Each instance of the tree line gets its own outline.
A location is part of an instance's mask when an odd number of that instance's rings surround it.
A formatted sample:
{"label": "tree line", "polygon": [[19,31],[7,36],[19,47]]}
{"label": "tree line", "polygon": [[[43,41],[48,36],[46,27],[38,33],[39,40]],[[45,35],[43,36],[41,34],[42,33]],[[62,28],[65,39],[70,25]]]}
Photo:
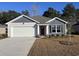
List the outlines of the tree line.
{"label": "tree line", "polygon": [[[55,8],[49,7],[48,10],[44,11],[43,15],[41,16],[50,17],[48,18],[58,17],[62,18],[62,19],[72,23],[78,22],[79,20],[79,9],[78,8],[74,8],[76,7],[72,4],[74,3],[69,3],[66,5],[65,6],[62,11],[62,13],[60,13],[60,11],[53,9]],[[28,15],[26,16],[30,16],[29,11],[30,10],[25,10],[20,13],[16,11],[12,10],[7,10],[9,11],[4,11],[0,12],[0,23],[3,24],[13,19],[14,18],[15,18],[20,15],[23,14]]]}
{"label": "tree line", "polygon": [[[79,9],[75,8],[76,7],[72,4],[74,3],[69,3],[63,8],[62,13],[61,13],[53,8],[49,7],[51,8],[48,8],[48,10],[44,12],[43,16],[50,17],[51,18],[55,17],[59,17],[63,19],[64,20],[68,21],[69,22],[74,22],[75,20],[75,22],[79,21]],[[72,19],[72,20],[71,21],[71,19]]]}
{"label": "tree line", "polygon": [[9,11],[1,11],[0,14],[0,24],[4,24],[9,21],[21,15],[22,14],[29,16],[29,14],[28,10],[25,10],[20,13],[16,11],[12,10],[7,10]]}

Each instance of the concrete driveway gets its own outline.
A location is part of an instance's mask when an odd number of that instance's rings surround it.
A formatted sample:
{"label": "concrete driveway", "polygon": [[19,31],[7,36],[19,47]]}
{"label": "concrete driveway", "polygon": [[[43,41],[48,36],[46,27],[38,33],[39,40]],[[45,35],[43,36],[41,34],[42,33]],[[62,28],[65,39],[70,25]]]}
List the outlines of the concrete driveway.
{"label": "concrete driveway", "polygon": [[36,39],[32,37],[27,38],[23,38],[19,37],[21,38],[8,38],[1,40],[0,41],[0,56],[26,56],[29,52],[33,44]]}

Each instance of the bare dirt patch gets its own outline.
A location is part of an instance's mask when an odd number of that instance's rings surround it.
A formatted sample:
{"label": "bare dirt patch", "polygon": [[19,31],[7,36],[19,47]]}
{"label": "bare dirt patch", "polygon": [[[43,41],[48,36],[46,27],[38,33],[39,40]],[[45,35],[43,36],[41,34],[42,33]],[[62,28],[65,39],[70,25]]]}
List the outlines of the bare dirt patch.
{"label": "bare dirt patch", "polygon": [[72,35],[72,40],[71,41],[75,43],[76,43],[78,44],[69,45],[65,45],[58,43],[61,41],[69,41],[69,37],[53,37],[49,38],[37,39],[31,49],[28,55],[31,56],[78,56],[79,54],[79,36],[78,35],[74,35],[73,37]]}

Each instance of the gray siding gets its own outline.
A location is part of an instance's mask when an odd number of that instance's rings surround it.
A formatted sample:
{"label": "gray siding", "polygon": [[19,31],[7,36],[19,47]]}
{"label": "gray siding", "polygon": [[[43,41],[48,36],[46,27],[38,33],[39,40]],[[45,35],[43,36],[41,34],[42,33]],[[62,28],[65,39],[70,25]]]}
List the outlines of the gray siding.
{"label": "gray siding", "polygon": [[77,25],[73,25],[72,29],[74,30],[74,33],[79,33],[79,24]]}
{"label": "gray siding", "polygon": [[[52,21],[48,24],[52,25],[50,26],[58,24],[61,25],[62,29],[62,32],[57,34],[65,34],[65,23],[62,22],[58,20],[53,20],[55,21]],[[57,33],[52,33],[55,34]]]}

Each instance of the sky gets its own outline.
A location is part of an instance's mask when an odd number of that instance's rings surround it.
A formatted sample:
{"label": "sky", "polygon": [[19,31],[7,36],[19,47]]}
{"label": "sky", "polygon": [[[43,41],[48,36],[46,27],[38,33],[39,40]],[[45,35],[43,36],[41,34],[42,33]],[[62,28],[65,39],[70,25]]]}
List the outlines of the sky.
{"label": "sky", "polygon": [[[45,11],[50,7],[52,7],[57,10],[61,12],[62,14],[62,11],[65,5],[69,3],[70,2],[0,2],[0,11],[14,10],[18,12],[20,12],[24,10],[29,10],[30,14],[31,15],[35,14],[33,12],[34,8],[33,7],[35,4],[38,8],[37,9],[37,13],[38,15],[42,15],[44,12]],[[79,2],[73,2],[73,5],[77,8],[79,8]]]}

